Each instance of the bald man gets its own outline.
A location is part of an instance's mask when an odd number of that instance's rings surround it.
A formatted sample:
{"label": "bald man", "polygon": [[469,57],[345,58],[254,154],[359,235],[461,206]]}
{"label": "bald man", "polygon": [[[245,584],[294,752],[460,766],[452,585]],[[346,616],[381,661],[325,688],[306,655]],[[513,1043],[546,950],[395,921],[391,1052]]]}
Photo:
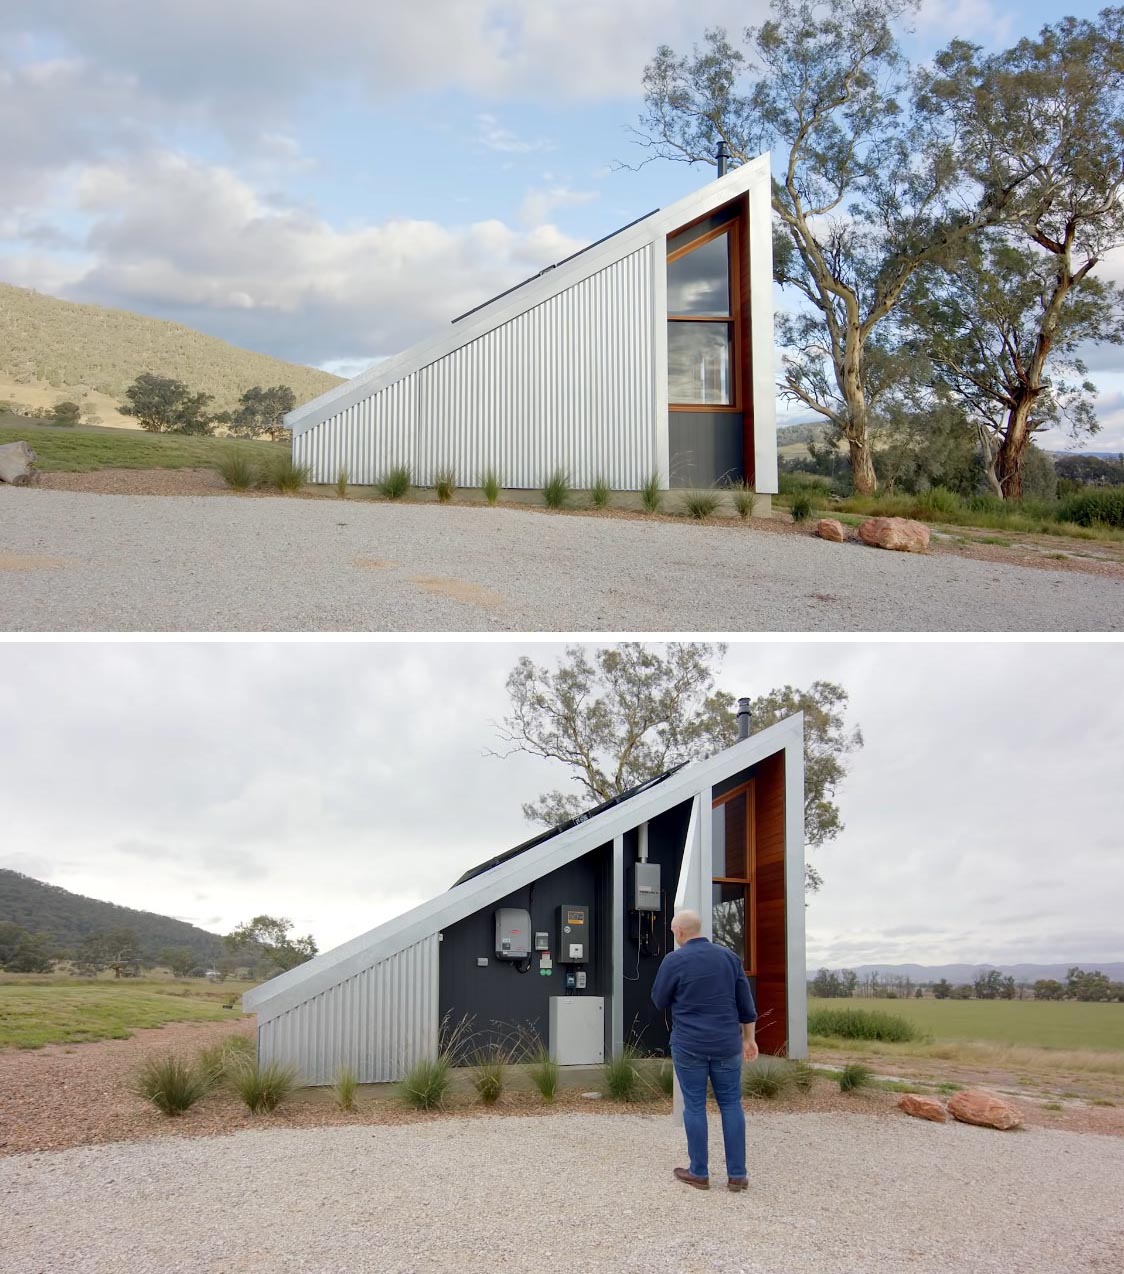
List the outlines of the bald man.
{"label": "bald man", "polygon": [[675,1167],[674,1178],[698,1189],[709,1189],[707,1101],[708,1078],[721,1113],[728,1190],[743,1191],[747,1188],[745,1125],[741,1094],[741,1063],[758,1057],[755,1030],[757,1014],[749,984],[739,956],[701,936],[701,920],[697,912],[683,910],[675,914],[670,925],[678,947],[662,960],[650,995],[656,1007],[672,1010],[671,1055],[683,1098],[683,1117],[690,1163],[688,1168]]}

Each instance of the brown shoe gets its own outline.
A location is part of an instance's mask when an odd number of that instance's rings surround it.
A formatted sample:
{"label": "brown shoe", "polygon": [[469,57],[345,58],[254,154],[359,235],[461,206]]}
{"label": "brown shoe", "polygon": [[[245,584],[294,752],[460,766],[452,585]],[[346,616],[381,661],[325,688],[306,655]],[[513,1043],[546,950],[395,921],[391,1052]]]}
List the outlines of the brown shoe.
{"label": "brown shoe", "polygon": [[709,1178],[705,1177],[696,1176],[691,1173],[689,1169],[676,1167],[673,1172],[676,1179],[695,1188],[703,1190],[709,1189]]}
{"label": "brown shoe", "polygon": [[727,1183],[727,1187],[729,1191],[734,1192],[746,1191],[748,1188],[748,1177],[742,1177],[740,1178],[728,1178]]}

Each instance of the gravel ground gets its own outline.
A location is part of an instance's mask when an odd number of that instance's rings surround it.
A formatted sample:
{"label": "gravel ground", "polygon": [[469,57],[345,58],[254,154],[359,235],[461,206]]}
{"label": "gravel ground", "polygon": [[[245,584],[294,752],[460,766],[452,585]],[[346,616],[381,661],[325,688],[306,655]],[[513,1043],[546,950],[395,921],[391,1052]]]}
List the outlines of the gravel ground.
{"label": "gravel ground", "polygon": [[702,526],[548,515],[517,510],[269,498],[118,496],[0,486],[0,628],[20,631],[1078,631],[1124,629],[1124,580],[949,557],[899,554],[734,526]]}
{"label": "gravel ground", "polygon": [[761,1271],[844,1274],[1051,1271],[1117,1273],[1124,1242],[1118,1185],[1124,1174],[1124,1141],[1045,1132],[1014,1133],[839,1115],[758,1115],[750,1121],[750,1191],[730,1195],[715,1166],[715,1189],[703,1194],[673,1182],[669,1170],[684,1159],[682,1131],[665,1115],[571,1114],[520,1119],[486,1118],[415,1126],[259,1131],[206,1139],[153,1141],[0,1159],[0,1265],[7,1274],[253,1271],[299,1274],[422,1271],[578,1272],[676,1270],[691,1274]]}

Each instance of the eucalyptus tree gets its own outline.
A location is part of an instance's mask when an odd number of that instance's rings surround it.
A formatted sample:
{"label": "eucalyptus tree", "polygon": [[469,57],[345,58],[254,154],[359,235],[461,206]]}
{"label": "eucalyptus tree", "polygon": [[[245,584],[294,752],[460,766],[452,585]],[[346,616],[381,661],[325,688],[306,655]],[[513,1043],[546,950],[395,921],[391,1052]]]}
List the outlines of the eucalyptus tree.
{"label": "eucalyptus tree", "polygon": [[[640,643],[624,643],[589,653],[581,646],[569,647],[553,670],[522,656],[506,679],[511,711],[499,726],[499,735],[510,748],[564,764],[578,792],[551,791],[522,807],[528,820],[553,827],[685,761],[710,755],[737,740],[735,697],[715,686],[717,669],[726,647],[704,643],[669,643],[663,651]],[[846,725],[847,692],[835,682],[816,681],[806,689],[782,686],[751,700],[752,728],[758,731],[800,710],[804,715],[805,791],[805,841],[816,848],[838,835],[843,825],[833,796],[846,775],[847,756],[862,746],[861,731]],[[814,890],[822,883],[818,871],[807,867],[807,885]]]}
{"label": "eucalyptus tree", "polygon": [[1005,238],[987,245],[936,284],[930,314],[946,375],[987,419],[995,444],[993,464],[996,486],[1006,498],[1021,495],[1021,462],[1033,433],[1065,417],[1078,434],[1095,429],[1090,385],[1050,381],[1051,365],[1069,361],[1072,371],[1084,376],[1076,352],[1083,342],[1121,341],[1121,290],[1091,274],[1111,250],[1124,246],[1124,7],[1103,9],[1096,19],[1065,18],[1002,53],[984,56],[979,47],[957,40],[941,53],[920,86],[919,99],[957,135],[966,174],[983,192],[1011,191],[1004,213]]}
{"label": "eucalyptus tree", "polygon": [[880,327],[894,311],[910,278],[923,265],[954,252],[1000,215],[1010,196],[1010,184],[990,183],[982,198],[965,190],[956,139],[940,101],[911,93],[912,77],[893,30],[917,8],[917,0],[844,0],[828,5],[807,0],[773,0],[770,20],[743,33],[747,52],[733,45],[722,28],[707,30],[703,47],[683,56],[663,45],[644,71],[645,115],[641,118],[641,141],[655,156],[691,162],[714,162],[716,144],[723,141],[737,163],[769,150],[776,153],[772,195],[775,280],[799,294],[799,308],[781,318],[778,331],[786,351],[781,393],[818,413],[849,446],[855,490],[865,494],[877,489],[870,430],[873,400],[895,378],[889,343],[880,340]]}

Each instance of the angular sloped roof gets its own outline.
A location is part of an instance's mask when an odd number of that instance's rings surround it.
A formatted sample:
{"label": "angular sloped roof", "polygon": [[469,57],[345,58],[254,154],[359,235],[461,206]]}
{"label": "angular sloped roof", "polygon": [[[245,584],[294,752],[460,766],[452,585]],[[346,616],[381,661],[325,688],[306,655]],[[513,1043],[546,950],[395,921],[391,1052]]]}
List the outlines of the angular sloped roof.
{"label": "angular sloped roof", "polygon": [[[360,375],[299,406],[284,419],[295,434],[303,433],[362,399],[463,346],[510,319],[529,310],[615,262],[747,192],[755,183],[770,182],[770,156],[765,153],[712,181],[667,207],[653,212],[464,315],[435,336],[381,362]],[[771,315],[771,295],[767,297]]]}
{"label": "angular sloped roof", "polygon": [[244,993],[243,1008],[272,1018],[421,939],[435,933],[566,864],[713,785],[787,748],[803,749],[803,716],[797,713],[704,760],[688,763],[574,822],[571,826],[546,833],[464,876],[453,888],[397,917]]}

